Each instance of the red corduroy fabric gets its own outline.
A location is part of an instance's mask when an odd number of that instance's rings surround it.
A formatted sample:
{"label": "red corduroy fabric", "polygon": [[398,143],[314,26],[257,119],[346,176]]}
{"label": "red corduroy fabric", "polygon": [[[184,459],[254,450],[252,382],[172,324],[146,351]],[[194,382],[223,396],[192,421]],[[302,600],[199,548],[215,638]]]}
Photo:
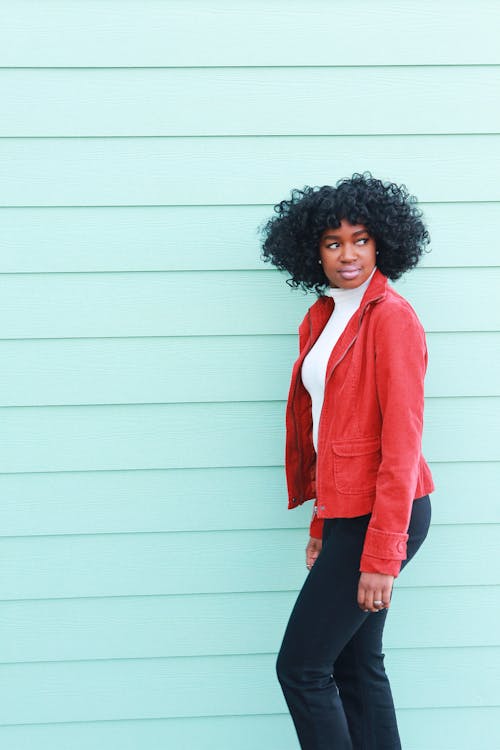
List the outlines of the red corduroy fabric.
{"label": "red corduroy fabric", "polygon": [[286,453],[285,464],[290,509],[310,499],[316,500],[310,532],[312,537],[321,538],[323,519],[333,517],[353,517],[371,513],[360,565],[360,571],[385,573],[397,576],[406,554],[407,531],[413,499],[430,493],[434,488],[432,476],[421,450],[424,403],[424,377],[427,364],[427,351],[424,331],[411,305],[388,285],[386,277],[377,269],[356,312],[333,349],[327,366],[325,393],[319,429],[317,456],[312,441],[311,399],[301,380],[302,362],[322,331],[334,308],[333,298],[321,296],[309,310],[299,328],[300,354],[293,368],[286,413]]}

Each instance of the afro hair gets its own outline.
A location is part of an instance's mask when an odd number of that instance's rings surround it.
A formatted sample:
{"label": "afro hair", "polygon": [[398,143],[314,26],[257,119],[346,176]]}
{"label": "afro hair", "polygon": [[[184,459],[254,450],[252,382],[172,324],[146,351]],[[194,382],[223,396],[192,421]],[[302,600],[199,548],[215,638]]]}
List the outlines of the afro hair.
{"label": "afro hair", "polygon": [[390,279],[395,280],[416,265],[430,240],[428,231],[422,220],[422,213],[416,206],[417,199],[404,186],[374,178],[369,171],[337,181],[336,186],[308,187],[292,190],[290,200],[283,200],[274,207],[275,215],[262,227],[263,241],[262,259],[287,272],[292,276],[286,281],[293,287],[312,290],[321,295],[328,281],[318,260],[320,238],[326,228],[339,228],[342,218],[353,224],[363,224],[374,241],[377,249],[377,268]]}

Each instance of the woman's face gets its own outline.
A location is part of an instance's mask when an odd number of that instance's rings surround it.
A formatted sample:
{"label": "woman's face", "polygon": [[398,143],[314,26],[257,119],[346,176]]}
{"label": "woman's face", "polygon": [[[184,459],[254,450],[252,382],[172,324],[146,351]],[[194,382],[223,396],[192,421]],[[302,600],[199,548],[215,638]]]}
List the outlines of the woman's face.
{"label": "woman's face", "polygon": [[342,219],[339,228],[327,228],[323,233],[320,239],[320,256],[323,270],[331,287],[336,287],[348,289],[357,287],[364,283],[373,271],[376,263],[376,249],[375,242],[362,224],[350,224],[346,219]]}

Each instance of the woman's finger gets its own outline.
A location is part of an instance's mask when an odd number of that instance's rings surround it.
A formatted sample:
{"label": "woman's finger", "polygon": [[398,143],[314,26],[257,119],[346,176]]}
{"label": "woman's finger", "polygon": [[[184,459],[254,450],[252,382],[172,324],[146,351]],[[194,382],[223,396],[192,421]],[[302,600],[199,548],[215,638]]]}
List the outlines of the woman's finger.
{"label": "woman's finger", "polygon": [[373,592],[371,592],[369,587],[361,583],[358,587],[358,604],[363,611],[366,612],[372,611],[373,605]]}
{"label": "woman's finger", "polygon": [[392,589],[392,584],[389,585],[383,588],[381,597],[385,608],[389,608],[391,599]]}
{"label": "woman's finger", "polygon": [[383,593],[381,588],[379,588],[374,591],[373,606],[375,611],[378,611],[384,608],[384,602]]}
{"label": "woman's finger", "polygon": [[385,608],[385,603],[386,599],[384,597],[383,590],[379,588],[371,588],[367,586],[360,585],[358,589],[358,604],[363,611],[375,613]]}
{"label": "woman's finger", "polygon": [[374,593],[373,589],[369,588],[365,589],[365,610],[367,610],[371,612],[375,611],[373,603],[374,599]]}

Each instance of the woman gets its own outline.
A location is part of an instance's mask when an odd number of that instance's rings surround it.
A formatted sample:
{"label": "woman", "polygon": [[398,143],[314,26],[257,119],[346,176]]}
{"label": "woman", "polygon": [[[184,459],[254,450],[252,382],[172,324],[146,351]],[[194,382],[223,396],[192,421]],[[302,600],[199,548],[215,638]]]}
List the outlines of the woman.
{"label": "woman", "polygon": [[396,750],[401,747],[390,687],[383,665],[382,636],[394,580],[425,539],[430,521],[429,493],[434,489],[431,474],[421,452],[424,399],[423,384],[427,358],[424,330],[410,304],[387,284],[415,266],[430,239],[414,199],[403,186],[377,180],[368,171],[330,186],[292,191],[291,198],[275,206],[276,215],[264,226],[263,258],[291,274],[290,285],[316,291],[319,296],[299,327],[300,354],[293,369],[286,416],[286,470],[290,509],[314,498],[314,510],[305,557],[309,572],[290,617],[277,662],[277,673],[303,750]]}

